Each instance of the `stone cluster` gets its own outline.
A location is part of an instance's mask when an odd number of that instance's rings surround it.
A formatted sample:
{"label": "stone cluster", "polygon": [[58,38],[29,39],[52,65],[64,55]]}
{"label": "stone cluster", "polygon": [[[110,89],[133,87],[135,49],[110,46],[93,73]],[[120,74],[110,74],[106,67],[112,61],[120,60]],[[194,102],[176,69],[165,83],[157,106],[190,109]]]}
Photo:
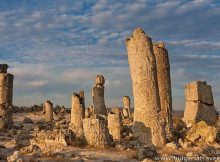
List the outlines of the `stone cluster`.
{"label": "stone cluster", "polygon": [[[48,100],[40,106],[14,108],[12,103],[13,95],[13,85],[14,75],[7,73],[8,64],[0,64],[0,134],[6,132],[9,138],[13,137],[16,148],[20,149],[18,153],[16,150],[12,156],[8,156],[8,161],[25,161],[21,152],[28,153],[39,153],[43,150],[47,152],[58,150],[71,151],[63,147],[83,144],[87,144],[93,147],[101,149],[112,146],[119,150],[133,151],[136,150],[136,158],[140,161],[148,161],[147,157],[151,160],[158,155],[156,149],[161,148],[160,152],[163,151],[162,147],[166,146],[167,149],[176,150],[182,147],[184,149],[193,146],[212,146],[217,145],[220,149],[216,142],[220,141],[220,133],[217,127],[218,116],[214,106],[214,101],[211,86],[203,81],[195,81],[186,85],[185,87],[186,105],[183,119],[179,118],[175,119],[172,115],[172,96],[170,70],[170,66],[168,52],[163,42],[153,43],[151,39],[141,28],[137,28],[130,37],[126,39],[126,44],[134,101],[134,114],[131,108],[131,100],[129,96],[124,96],[122,100],[123,107],[108,109],[105,104],[105,79],[103,75],[97,75],[95,79],[95,84],[92,88],[92,106],[86,109],[84,91],[74,92],[71,97],[71,112],[63,106],[56,106],[53,109],[53,103]],[[31,116],[26,116],[22,119],[14,118],[20,121],[13,126],[12,113],[15,108],[15,113],[20,113],[23,111],[30,115],[30,111],[37,115],[44,113],[43,118],[35,122]],[[65,156],[57,152],[57,156]],[[3,153],[0,150],[0,160]],[[12,128],[10,131],[4,128]],[[4,140],[7,138],[0,138]],[[6,144],[11,145],[11,143]]]}
{"label": "stone cluster", "polygon": [[67,130],[58,129],[46,130],[45,129],[38,131],[34,131],[32,134],[33,138],[30,141],[31,144],[39,146],[41,148],[47,147],[47,145],[56,145],[67,146],[71,141],[71,133]]}

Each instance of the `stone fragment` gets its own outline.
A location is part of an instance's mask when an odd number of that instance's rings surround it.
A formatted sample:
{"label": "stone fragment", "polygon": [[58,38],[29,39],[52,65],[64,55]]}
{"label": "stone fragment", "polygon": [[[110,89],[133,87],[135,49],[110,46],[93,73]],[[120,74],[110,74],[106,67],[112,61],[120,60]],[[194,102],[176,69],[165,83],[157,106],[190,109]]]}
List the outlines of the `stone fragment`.
{"label": "stone fragment", "polygon": [[126,118],[131,117],[130,104],[131,104],[130,99],[130,97],[128,96],[124,96],[123,99],[123,106],[124,104],[123,111],[123,116]]}
{"label": "stone fragment", "polygon": [[80,138],[83,137],[83,120],[85,117],[85,108],[84,93],[85,92],[81,91],[77,94],[78,93],[73,93],[72,100],[71,118],[70,126],[69,129],[72,130],[76,137],[76,138]]}
{"label": "stone fragment", "polygon": [[94,114],[98,114],[107,115],[107,110],[105,105],[104,92],[104,86],[105,80],[103,76],[101,75],[97,75],[96,78],[96,82],[95,86],[93,86],[92,90],[93,106],[93,110]]}
{"label": "stone fragment", "polygon": [[110,135],[109,132],[107,125],[107,121],[105,117],[104,116],[100,116],[94,115],[96,116],[92,116],[89,118],[84,118],[83,121],[84,135],[88,144],[94,147],[99,148],[105,148],[110,145],[110,144],[112,140]]}
{"label": "stone fragment", "polygon": [[19,152],[23,154],[36,153],[40,153],[41,151],[41,149],[36,145],[29,145],[29,146],[21,148],[19,151]]}
{"label": "stone fragment", "polygon": [[216,123],[217,119],[217,114],[215,109],[213,105],[210,105],[210,106],[200,102],[186,102],[186,106],[183,120],[189,127],[191,123],[196,123],[200,121],[204,121],[208,123],[208,124],[212,124]]}
{"label": "stone fragment", "polygon": [[25,147],[30,145],[30,141],[31,137],[32,137],[30,133],[28,134],[25,132],[20,132],[15,138],[16,145],[19,147]]}
{"label": "stone fragment", "polygon": [[28,123],[33,124],[33,120],[29,119],[31,118],[25,117],[23,121],[23,123]]}
{"label": "stone fragment", "polygon": [[189,127],[192,123],[196,123],[200,121],[204,121],[208,124],[211,125],[216,123],[217,121],[217,113],[214,107],[214,104],[212,90],[210,85],[206,85],[208,84],[205,82],[199,81],[195,81],[191,83],[190,83],[185,86],[186,103],[183,120]]}
{"label": "stone fragment", "polygon": [[14,77],[12,74],[8,73],[7,72],[8,65],[6,64],[0,64],[0,118],[2,118],[5,122],[5,127],[10,128],[12,127],[13,123],[12,115],[13,111],[12,103],[13,95],[13,85]]}
{"label": "stone fragment", "polygon": [[199,101],[206,104],[210,105],[214,105],[213,95],[212,92],[212,88],[211,86],[206,83],[208,82],[202,81],[196,81],[192,82],[186,85],[185,88],[186,101]]}
{"label": "stone fragment", "polygon": [[160,100],[161,107],[160,116],[163,122],[165,128],[167,139],[169,139],[172,137],[172,133],[171,130],[173,126],[172,117],[172,96],[171,85],[170,68],[168,52],[165,47],[164,43],[162,42],[158,43],[154,43],[153,48],[156,60],[157,72],[157,76],[159,92]]}
{"label": "stone fragment", "polygon": [[112,136],[114,140],[121,141],[122,135],[122,120],[121,111],[120,113],[119,109],[118,107],[118,111],[114,111],[116,112],[115,114],[112,110],[108,115],[108,126],[109,132]]}
{"label": "stone fragment", "polygon": [[53,120],[53,103],[51,101],[47,100],[44,105],[45,109],[45,117],[46,115],[45,120],[47,122],[52,122]]}
{"label": "stone fragment", "polygon": [[171,148],[175,150],[179,148],[178,147],[174,142],[169,142],[171,143],[167,143],[166,146],[166,147]]}
{"label": "stone fragment", "polygon": [[131,37],[126,39],[126,44],[127,48],[129,65],[133,89],[134,103],[134,125],[136,129],[134,133],[140,142],[148,144],[153,144],[157,146],[163,146],[165,143],[165,130],[163,126],[160,122],[158,113],[161,109],[160,103],[159,90],[157,80],[157,76],[156,61],[155,56],[153,51],[153,47],[151,39],[141,28],[136,28]]}
{"label": "stone fragment", "polygon": [[24,160],[18,151],[15,151],[12,156],[8,157],[7,156],[7,161],[10,162],[26,162]]}
{"label": "stone fragment", "polygon": [[197,144],[203,144],[210,143],[214,142],[217,136],[217,131],[215,127],[209,126],[207,125],[205,121],[200,121],[191,128],[189,130],[186,134],[186,139],[189,141],[193,142],[197,142]]}
{"label": "stone fragment", "polygon": [[34,131],[32,134],[33,138],[30,141],[32,145],[36,145],[40,147],[40,148],[44,148],[48,146],[67,146],[70,142],[71,144],[72,138],[71,134],[69,130],[59,129],[51,129],[53,130],[48,130]]}

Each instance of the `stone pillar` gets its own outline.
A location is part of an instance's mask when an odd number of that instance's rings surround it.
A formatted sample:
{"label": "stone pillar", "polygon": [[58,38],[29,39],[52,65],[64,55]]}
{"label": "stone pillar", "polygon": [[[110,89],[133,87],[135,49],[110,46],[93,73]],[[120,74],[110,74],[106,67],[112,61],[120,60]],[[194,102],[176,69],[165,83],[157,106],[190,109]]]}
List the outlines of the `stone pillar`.
{"label": "stone pillar", "polygon": [[131,102],[130,104],[130,100],[129,96],[124,96],[123,99],[123,106],[124,104],[123,111],[123,116],[126,118],[131,117],[130,106]]}
{"label": "stone pillar", "polygon": [[13,126],[13,118],[12,120],[13,108],[12,104],[13,96],[13,86],[14,76],[11,74],[7,73],[8,65],[6,64],[0,64],[0,119],[2,124],[1,125],[5,127],[10,128]]}
{"label": "stone pillar", "polygon": [[158,84],[160,99],[161,108],[160,115],[161,118],[165,128],[167,139],[169,139],[172,137],[172,133],[171,130],[173,126],[172,119],[172,97],[171,86],[170,69],[169,58],[168,53],[163,42],[159,42],[161,43],[154,43],[153,48],[156,60],[157,70],[157,76]]}
{"label": "stone pillar", "polygon": [[83,121],[84,135],[88,144],[97,148],[105,148],[109,146],[112,140],[110,135],[109,132],[107,125],[107,121],[105,117],[101,116],[94,115],[89,118],[84,118]]}
{"label": "stone pillar", "polygon": [[83,136],[83,120],[85,117],[85,104],[84,95],[84,91],[80,91],[79,94],[75,93],[73,93],[72,100],[71,118],[70,126],[70,130],[72,130],[76,136],[76,138],[79,138]]}
{"label": "stone pillar", "polygon": [[121,141],[122,135],[122,118],[121,113],[119,109],[120,108],[116,108],[119,110],[117,111],[111,111],[108,115],[108,126],[109,132],[112,136],[114,140]]}
{"label": "stone pillar", "polygon": [[47,100],[44,105],[45,109],[45,121],[48,122],[52,122],[53,120],[53,103],[51,101]]}
{"label": "stone pillar", "polygon": [[141,28],[136,28],[131,37],[126,39],[126,43],[128,54],[128,58],[133,89],[134,101],[134,126],[133,128],[134,134],[138,139],[141,142],[149,145],[153,144],[156,146],[163,146],[165,143],[165,130],[161,123],[160,124],[159,116],[158,112],[161,110],[160,105],[159,88],[158,90],[157,76],[156,61],[155,56],[153,50],[153,45],[150,37],[147,36],[145,32]]}
{"label": "stone pillar", "polygon": [[217,121],[217,115],[216,111],[214,107],[214,101],[212,91],[212,87],[205,82],[201,81],[195,81],[190,83],[185,86],[186,106],[185,108],[183,120],[187,125],[191,125],[193,123],[198,122],[203,120],[208,124],[215,124]]}
{"label": "stone pillar", "polygon": [[93,85],[92,92],[93,103],[93,107],[94,111],[93,109],[94,114],[98,114],[107,115],[107,110],[105,105],[104,92],[104,86],[105,80],[103,76],[101,75],[97,75],[96,78],[96,83],[94,87]]}

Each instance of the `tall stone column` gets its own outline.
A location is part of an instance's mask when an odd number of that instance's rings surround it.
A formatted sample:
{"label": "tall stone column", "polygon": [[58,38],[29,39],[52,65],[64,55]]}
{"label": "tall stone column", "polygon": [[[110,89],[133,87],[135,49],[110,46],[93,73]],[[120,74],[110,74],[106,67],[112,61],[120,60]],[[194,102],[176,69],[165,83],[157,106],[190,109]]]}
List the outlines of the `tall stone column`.
{"label": "tall stone column", "polygon": [[131,103],[130,104],[130,100],[129,96],[124,96],[123,99],[123,106],[124,104],[123,111],[123,116],[126,117],[131,117],[130,105]]}
{"label": "tall stone column", "polygon": [[13,124],[12,113],[13,115],[13,108],[12,104],[13,96],[13,85],[14,77],[12,74],[8,73],[7,74],[8,65],[6,64],[0,64],[0,119],[2,123],[2,127],[4,127],[11,128]]}
{"label": "tall stone column", "polygon": [[52,122],[53,120],[53,103],[51,101],[47,100],[44,105],[45,109],[45,121],[48,122]]}
{"label": "tall stone column", "polygon": [[160,101],[161,107],[160,116],[164,125],[167,139],[169,139],[172,137],[172,133],[171,130],[173,125],[172,120],[172,97],[171,86],[170,69],[169,58],[168,53],[163,42],[159,42],[161,43],[154,43],[153,48],[156,60],[157,70],[157,76],[159,91]]}
{"label": "tall stone column", "polygon": [[105,105],[104,92],[104,86],[105,80],[103,76],[101,75],[97,75],[96,78],[96,83],[94,87],[93,85],[92,92],[93,103],[93,107],[94,111],[93,109],[94,114],[98,114],[107,115],[107,110]]}
{"label": "tall stone column", "polygon": [[127,48],[129,65],[133,89],[134,101],[134,126],[133,128],[134,134],[140,142],[148,144],[153,144],[156,146],[163,146],[165,143],[165,132],[164,128],[160,122],[158,113],[161,109],[160,105],[159,88],[158,90],[157,76],[156,61],[155,56],[153,50],[153,46],[150,36],[149,38],[145,32],[142,29],[138,28],[134,30],[134,31],[132,36],[126,39],[126,44]]}
{"label": "tall stone column", "polygon": [[70,130],[72,130],[76,136],[76,138],[84,137],[83,136],[83,120],[85,117],[85,104],[84,95],[84,91],[80,91],[77,95],[77,93],[73,93],[72,100],[71,118],[70,126]]}

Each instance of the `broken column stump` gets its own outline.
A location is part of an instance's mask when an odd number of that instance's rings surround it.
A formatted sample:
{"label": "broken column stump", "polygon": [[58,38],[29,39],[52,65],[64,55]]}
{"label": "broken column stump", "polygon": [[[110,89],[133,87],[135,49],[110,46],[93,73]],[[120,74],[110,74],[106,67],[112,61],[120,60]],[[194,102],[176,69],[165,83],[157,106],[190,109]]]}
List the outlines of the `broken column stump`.
{"label": "broken column stump", "polygon": [[153,50],[153,46],[151,38],[147,36],[147,35],[142,29],[138,28],[134,30],[134,31],[132,36],[126,39],[126,44],[127,48],[130,71],[132,83],[134,100],[134,135],[137,137],[138,141],[149,145],[153,144],[156,146],[163,146],[165,143],[165,130],[163,126],[159,120],[159,116],[158,112],[161,110],[159,92],[157,77],[156,61],[155,56]]}
{"label": "broken column stump", "polygon": [[104,117],[99,115],[95,115],[88,118],[84,118],[83,121],[84,135],[88,144],[94,147],[99,148],[104,148],[108,147],[111,143],[112,140],[108,130],[106,117]]}
{"label": "broken column stump", "polygon": [[186,106],[185,108],[184,115],[183,119],[185,123],[189,125],[191,123],[198,122],[203,120],[204,121],[208,124],[211,125],[211,124],[215,124],[217,120],[217,113],[214,107],[214,101],[213,97],[212,90],[211,86],[209,85],[204,81],[195,81],[190,83],[185,86]]}
{"label": "broken column stump", "polygon": [[48,122],[52,122],[53,120],[53,103],[51,101],[47,100],[44,105],[45,109],[45,121]]}
{"label": "broken column stump", "polygon": [[11,128],[13,125],[13,118],[12,120],[13,108],[12,104],[13,96],[13,85],[14,77],[12,74],[8,73],[7,74],[8,65],[6,64],[0,64],[0,115],[1,123],[2,121],[1,127],[6,128]]}
{"label": "broken column stump", "polygon": [[93,86],[92,90],[93,106],[93,112],[94,114],[98,114],[107,115],[107,110],[105,105],[104,92],[104,88],[105,88],[104,86],[105,80],[103,76],[101,75],[97,75],[96,78],[96,82],[95,86]]}
{"label": "broken column stump", "polygon": [[112,136],[114,140],[119,141],[121,141],[122,137],[122,118],[121,113],[119,109],[120,108],[116,108],[119,110],[117,111],[111,111],[108,115],[108,126],[109,132]]}
{"label": "broken column stump", "polygon": [[77,95],[77,93],[73,93],[72,100],[71,118],[70,127],[70,131],[71,129],[76,137],[77,138],[82,138],[83,136],[83,120],[85,117],[85,104],[84,95],[84,91],[80,91]]}

